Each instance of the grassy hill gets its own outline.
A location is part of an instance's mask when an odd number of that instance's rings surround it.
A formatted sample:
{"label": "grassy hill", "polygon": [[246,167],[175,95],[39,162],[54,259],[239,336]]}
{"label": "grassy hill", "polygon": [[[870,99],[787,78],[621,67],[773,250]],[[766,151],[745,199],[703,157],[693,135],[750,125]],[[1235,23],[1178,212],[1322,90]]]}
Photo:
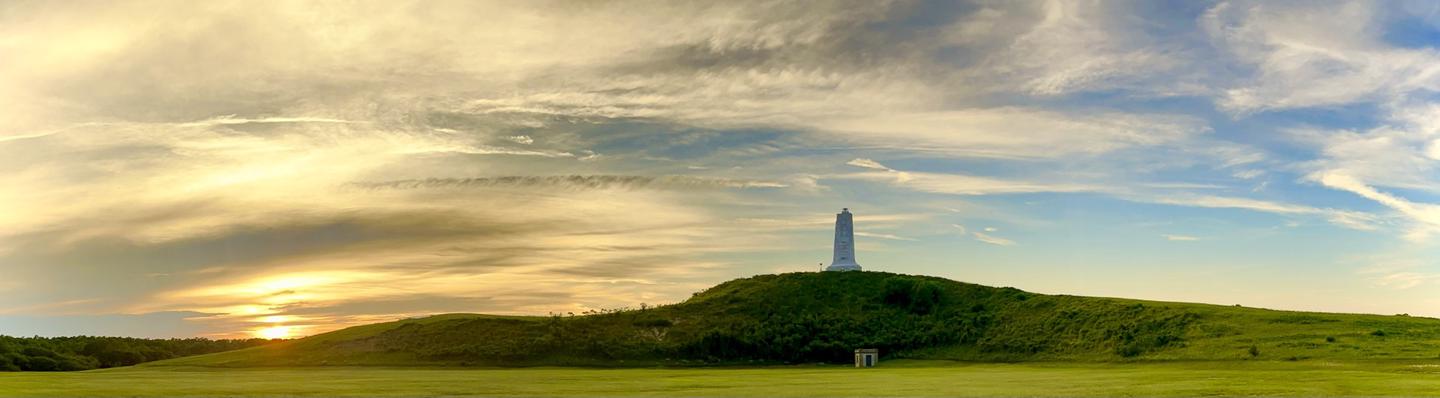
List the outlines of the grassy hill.
{"label": "grassy hill", "polygon": [[682,304],[578,316],[520,317],[454,314],[356,327],[282,343],[236,351],[163,361],[148,365],[253,366],[366,365],[523,366],[552,365],[624,366],[836,362],[849,362],[854,348],[880,348],[886,358],[938,359],[988,361],[1071,360],[1089,361],[1180,360],[1435,359],[1440,356],[1440,320],[1420,317],[1291,312],[1226,306],[1035,294],[1011,288],[995,288],[930,277],[873,272],[770,274],[730,281],[698,293]]}

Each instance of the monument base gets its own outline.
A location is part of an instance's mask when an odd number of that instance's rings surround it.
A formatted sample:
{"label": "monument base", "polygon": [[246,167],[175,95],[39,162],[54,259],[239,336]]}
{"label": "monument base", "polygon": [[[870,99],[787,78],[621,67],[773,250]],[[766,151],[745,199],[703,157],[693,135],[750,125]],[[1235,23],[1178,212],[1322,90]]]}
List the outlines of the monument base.
{"label": "monument base", "polygon": [[862,271],[861,267],[857,264],[834,264],[829,266],[825,268],[825,271]]}

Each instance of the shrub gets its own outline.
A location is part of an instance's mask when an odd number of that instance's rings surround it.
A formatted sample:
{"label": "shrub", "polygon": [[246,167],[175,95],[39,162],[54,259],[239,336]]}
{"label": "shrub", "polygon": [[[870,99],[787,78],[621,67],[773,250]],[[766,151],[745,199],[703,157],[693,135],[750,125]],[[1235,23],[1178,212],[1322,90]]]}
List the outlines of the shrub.
{"label": "shrub", "polygon": [[886,304],[899,307],[908,306],[911,301],[911,294],[915,286],[914,281],[909,278],[897,278],[885,279],[884,286],[884,300]]}
{"label": "shrub", "polygon": [[1143,349],[1139,345],[1134,342],[1130,342],[1122,345],[1117,348],[1117,354],[1121,356],[1126,358],[1133,357],[1137,356],[1143,353]]}
{"label": "shrub", "polygon": [[35,371],[52,371],[59,370],[59,365],[56,360],[46,357],[30,357],[24,370]]}
{"label": "shrub", "polygon": [[1383,337],[1387,335],[1388,334],[1384,331],[1379,329],[1376,330],[1371,332],[1370,335],[1379,337]]}
{"label": "shrub", "polygon": [[912,312],[919,314],[927,314],[940,305],[943,295],[943,288],[937,283],[930,281],[923,281],[915,285],[911,294],[909,307]]}
{"label": "shrub", "polygon": [[1336,340],[1337,339],[1333,336],[1327,336],[1324,340],[1328,343],[1334,343]]}
{"label": "shrub", "polygon": [[1248,354],[1252,357],[1257,357],[1260,355],[1260,351],[1257,346],[1253,345],[1251,346],[1250,346],[1248,350]]}

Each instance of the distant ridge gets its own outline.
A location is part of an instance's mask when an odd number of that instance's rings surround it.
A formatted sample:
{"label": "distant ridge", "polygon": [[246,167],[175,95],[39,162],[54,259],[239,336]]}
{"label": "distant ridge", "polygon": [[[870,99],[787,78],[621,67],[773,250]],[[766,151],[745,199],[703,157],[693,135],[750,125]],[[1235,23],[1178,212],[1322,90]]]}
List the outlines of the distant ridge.
{"label": "distant ridge", "polygon": [[1418,317],[1295,312],[1212,305],[1037,294],[1010,288],[995,288],[932,277],[873,272],[819,272],[757,276],[729,281],[698,293],[681,304],[581,316],[526,317],[453,314],[354,327],[288,342],[235,351],[157,362],[141,366],[223,366],[227,367],[356,365],[475,366],[627,366],[847,362],[856,348],[880,348],[884,357],[984,361],[1071,360],[1092,361],[1183,360],[1434,359],[1440,356],[1440,320]]}

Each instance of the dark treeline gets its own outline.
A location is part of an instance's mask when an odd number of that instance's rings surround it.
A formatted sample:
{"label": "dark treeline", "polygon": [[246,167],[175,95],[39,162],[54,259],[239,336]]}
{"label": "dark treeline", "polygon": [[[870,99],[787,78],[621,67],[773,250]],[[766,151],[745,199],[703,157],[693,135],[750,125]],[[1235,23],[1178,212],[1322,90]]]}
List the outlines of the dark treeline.
{"label": "dark treeline", "polygon": [[246,348],[268,343],[270,340],[258,339],[232,340],[215,340],[200,338],[174,339],[151,339],[83,336],[69,337],[20,337],[0,336],[0,371],[72,371],[133,365],[145,362]]}

